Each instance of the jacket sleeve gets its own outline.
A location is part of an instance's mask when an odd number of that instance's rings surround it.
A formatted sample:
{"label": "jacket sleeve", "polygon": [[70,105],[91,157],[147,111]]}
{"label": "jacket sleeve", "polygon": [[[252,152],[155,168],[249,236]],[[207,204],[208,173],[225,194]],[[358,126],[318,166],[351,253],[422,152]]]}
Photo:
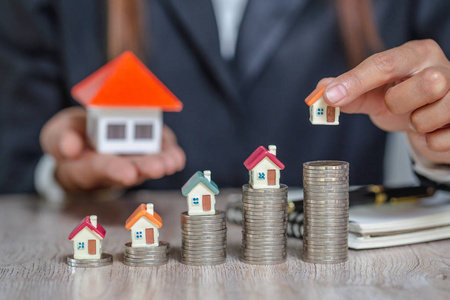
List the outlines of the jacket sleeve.
{"label": "jacket sleeve", "polygon": [[35,167],[42,154],[39,143],[39,132],[45,122],[59,110],[69,104],[69,99],[63,87],[61,72],[61,65],[56,16],[51,0],[0,0],[0,167],[0,193],[22,193],[34,191],[33,177]]}

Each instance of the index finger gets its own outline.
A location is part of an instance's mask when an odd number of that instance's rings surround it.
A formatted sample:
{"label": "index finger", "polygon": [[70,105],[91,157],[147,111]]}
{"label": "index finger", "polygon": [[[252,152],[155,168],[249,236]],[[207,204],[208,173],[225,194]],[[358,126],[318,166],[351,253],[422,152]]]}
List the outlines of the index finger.
{"label": "index finger", "polygon": [[433,60],[440,56],[435,54],[431,55],[431,52],[436,52],[439,47],[434,41],[428,40],[422,41],[413,41],[392,49],[375,54],[365,60],[355,68],[337,77],[336,79],[329,83],[324,93],[324,98],[327,103],[333,106],[343,106],[348,104],[362,95],[374,89],[389,83],[408,78],[431,64]]}

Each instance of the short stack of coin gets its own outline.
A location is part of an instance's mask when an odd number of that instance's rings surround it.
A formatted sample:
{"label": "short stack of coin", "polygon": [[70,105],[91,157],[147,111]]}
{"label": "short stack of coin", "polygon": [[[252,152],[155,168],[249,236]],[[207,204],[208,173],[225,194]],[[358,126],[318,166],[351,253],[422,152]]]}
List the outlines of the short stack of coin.
{"label": "short stack of coin", "polygon": [[125,250],[123,262],[125,265],[132,266],[140,267],[153,266],[159,266],[167,263],[169,259],[169,254],[170,244],[166,242],[160,241],[158,246],[146,247],[131,247],[131,242],[125,244]]}
{"label": "short stack of coin", "polygon": [[324,264],[341,263],[347,261],[348,255],[349,185],[349,163],[340,161],[314,161],[303,164],[304,210],[303,237],[303,260],[312,263],[320,263]]}
{"label": "short stack of coin", "polygon": [[75,259],[73,255],[69,255],[67,258],[67,264],[72,267],[87,268],[93,268],[107,266],[112,264],[113,262],[113,258],[111,254],[106,253],[102,253],[101,258],[99,259]]}
{"label": "short stack of coin", "polygon": [[282,184],[277,189],[253,189],[247,183],[243,187],[243,197],[242,218],[243,232],[242,247],[240,257],[241,261],[248,264],[263,265],[279,264],[286,261],[287,254],[286,250],[287,242],[286,229],[287,231],[287,195],[288,187]]}
{"label": "short stack of coin", "polygon": [[216,211],[215,215],[189,215],[186,211],[181,214],[182,243],[181,252],[181,262],[184,264],[197,266],[212,265],[216,265],[224,263],[226,259],[227,229],[226,224],[225,213],[222,211]]}

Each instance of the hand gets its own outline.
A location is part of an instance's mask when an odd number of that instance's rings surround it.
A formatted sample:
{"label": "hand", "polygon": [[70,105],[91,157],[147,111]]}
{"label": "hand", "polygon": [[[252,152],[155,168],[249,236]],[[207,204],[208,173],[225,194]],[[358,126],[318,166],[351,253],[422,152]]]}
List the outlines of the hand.
{"label": "hand", "polygon": [[424,157],[433,163],[450,163],[450,63],[437,43],[431,40],[410,41],[401,46],[374,55],[368,58],[355,68],[334,79],[323,79],[319,84],[327,84],[324,96],[325,101],[332,106],[339,106],[344,113],[363,113],[369,115],[373,123],[383,130],[390,131],[406,131],[412,146]]}
{"label": "hand", "polygon": [[122,156],[107,154],[99,154],[87,144],[87,138],[85,133],[86,119],[86,111],[80,107],[71,107],[60,112],[47,122],[41,131],[40,140],[43,151],[53,156],[57,162],[57,166],[55,176],[65,190],[71,191],[90,190],[111,187],[127,187],[139,184],[148,179],[157,179],[174,173],[183,169],[185,165],[185,155],[183,151],[178,145],[175,135],[166,125],[163,129],[161,153],[148,155]]}

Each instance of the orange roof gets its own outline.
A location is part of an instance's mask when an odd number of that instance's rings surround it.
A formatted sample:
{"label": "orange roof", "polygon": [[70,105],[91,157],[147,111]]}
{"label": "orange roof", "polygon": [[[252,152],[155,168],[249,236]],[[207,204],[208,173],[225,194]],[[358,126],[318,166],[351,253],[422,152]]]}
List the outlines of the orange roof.
{"label": "orange roof", "polygon": [[321,85],[315,89],[305,100],[305,103],[309,106],[313,105],[323,94],[326,87],[326,85]]}
{"label": "orange roof", "polygon": [[155,224],[158,228],[162,228],[162,220],[160,216],[156,213],[153,214],[153,215],[147,212],[147,208],[146,204],[141,204],[130,216],[126,221],[125,226],[125,227],[128,231],[142,216],[144,216],[151,222]]}
{"label": "orange roof", "polygon": [[180,111],[184,105],[181,102],[132,52],[127,51],[101,68],[73,87],[72,92],[72,96],[84,106],[113,107],[138,107],[159,108],[165,111]]}

